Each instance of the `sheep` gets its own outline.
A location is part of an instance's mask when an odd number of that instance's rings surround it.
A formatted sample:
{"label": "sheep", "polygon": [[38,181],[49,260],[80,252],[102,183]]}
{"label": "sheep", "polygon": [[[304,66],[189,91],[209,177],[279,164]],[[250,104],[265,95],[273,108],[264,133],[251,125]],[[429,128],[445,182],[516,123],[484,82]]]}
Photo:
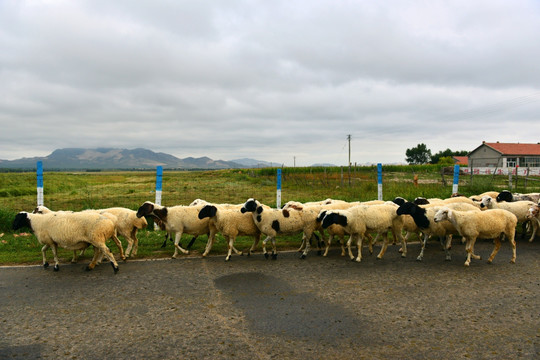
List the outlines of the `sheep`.
{"label": "sheep", "polygon": [[539,204],[535,204],[530,207],[528,213],[527,217],[530,222],[534,224],[536,222],[536,226],[533,225],[533,231],[531,237],[529,241],[531,242],[535,237],[537,231],[540,226],[540,202]]}
{"label": "sheep", "polygon": [[494,198],[496,198],[499,194],[499,192],[495,191],[489,191],[476,195],[469,196],[469,200],[470,199],[476,202],[481,202],[482,197],[486,196],[490,196]]}
{"label": "sheep", "polygon": [[[306,208],[310,210],[312,214],[318,215],[322,209],[346,209],[359,204],[358,202],[354,203],[338,200],[327,199],[322,201],[301,203],[294,201],[289,201],[283,206],[282,210],[296,210],[301,211]],[[343,248],[345,232],[337,226],[332,226],[325,230],[329,233],[329,237],[327,241],[321,222],[316,215],[315,218],[310,218],[310,221],[316,221],[316,229],[319,233],[326,244],[326,248],[323,256],[327,256],[328,251],[334,236],[340,237],[342,241],[342,252],[344,255],[344,246]],[[309,250],[309,243],[303,240],[298,251],[301,252],[304,250],[301,258],[305,258]],[[319,256],[321,252],[319,243]]]}
{"label": "sheep", "polygon": [[[445,259],[450,262],[451,258],[451,255],[449,251],[451,243],[452,235],[459,234],[457,230],[451,223],[447,221],[436,223],[433,220],[435,213],[442,207],[437,205],[417,205],[411,202],[407,202],[400,206],[397,211],[397,214],[402,216],[411,217],[417,227],[424,234],[423,241],[421,238],[421,251],[417,258],[417,261],[422,261],[424,252],[428,238],[431,236],[438,236],[445,252]],[[456,210],[467,211],[481,211],[476,206],[465,203],[459,203],[447,204],[446,207]],[[443,243],[443,238],[446,238],[446,243]]]}
{"label": "sheep", "polygon": [[233,249],[238,255],[243,253],[234,248],[233,244],[237,236],[254,236],[254,243],[258,243],[261,232],[254,222],[251,214],[243,213],[238,209],[223,207],[216,205],[208,204],[203,206],[198,215],[198,219],[210,218],[209,227],[213,229],[214,236],[209,238],[203,257],[209,253],[215,238],[215,233],[220,232],[226,239],[228,246],[228,253],[225,260],[229,262]]}
{"label": "sheep", "polygon": [[[525,200],[510,202],[503,201],[499,202],[494,201],[492,197],[488,196],[484,196],[480,204],[482,209],[502,209],[507,210],[514,214],[517,218],[519,223],[522,223],[522,238],[526,237],[526,223],[530,221],[527,217],[529,210],[531,206],[535,205],[535,203],[531,201],[525,201]],[[538,226],[537,222],[530,222],[533,228],[533,234],[535,233]],[[531,241],[534,239],[534,235],[528,240]]]}
{"label": "sheep", "polygon": [[147,216],[151,216],[155,217],[164,224],[166,231],[170,233],[175,233],[175,240],[174,242],[175,250],[172,258],[177,258],[179,250],[185,254],[189,254],[189,250],[184,249],[180,245],[181,236],[184,233],[196,236],[209,233],[209,237],[214,235],[209,227],[209,218],[201,219],[198,218],[198,213],[202,206],[186,206],[180,205],[169,207],[163,206],[146,201],[139,208],[137,212],[137,217]]}
{"label": "sheep", "polygon": [[[295,211],[272,209],[264,206],[257,200],[251,198],[246,201],[241,209],[242,214],[248,212],[252,213],[253,221],[262,233],[266,235],[262,247],[265,258],[269,257],[266,247],[266,242],[271,241],[272,247],[272,259],[277,259],[276,238],[277,234],[295,234],[303,232],[303,241],[309,242],[316,228],[316,223],[310,219],[318,217],[314,211],[307,208],[302,211]],[[250,248],[248,255],[256,248],[257,242]]]}
{"label": "sheep", "polygon": [[469,267],[471,260],[471,256],[475,259],[480,259],[480,256],[474,254],[474,245],[477,238],[494,239],[495,246],[488,260],[490,265],[501,246],[500,236],[504,234],[508,239],[512,247],[513,254],[510,262],[515,264],[516,256],[516,243],[514,239],[517,222],[517,217],[509,211],[501,209],[495,209],[477,212],[475,211],[464,211],[452,210],[447,207],[443,207],[437,211],[434,217],[434,222],[440,222],[444,220],[449,220],[454,226],[462,237],[466,239],[466,243],[467,259],[464,265]]}
{"label": "sheep", "polygon": [[[119,253],[122,260],[125,261],[126,259],[121,243],[117,236],[118,234],[118,217],[114,214],[110,212],[103,210],[85,210],[81,213],[92,212],[96,212],[110,219],[115,225],[115,233],[112,238],[119,250]],[[45,206],[43,205],[38,205],[33,211],[32,213],[35,214],[60,213],[73,213],[73,211],[58,211],[54,212]],[[73,257],[71,261],[73,263],[77,263],[78,257],[83,255],[86,249],[85,248],[80,250],[80,254],[79,255],[75,249],[73,252]],[[102,258],[104,254],[98,257],[97,264],[101,263]]]}
{"label": "sheep", "polygon": [[28,213],[23,211],[16,215],[12,228],[16,230],[26,226],[31,228],[39,242],[45,246],[42,247],[43,265],[46,269],[49,265],[46,256],[46,250],[50,247],[53,253],[55,262],[54,271],[59,271],[59,262],[57,251],[58,246],[71,250],[79,250],[87,248],[89,245],[93,245],[95,249],[94,256],[91,263],[87,266],[86,270],[92,270],[95,266],[101,252],[109,259],[113,268],[115,274],[119,271],[118,265],[112,253],[106,245],[106,241],[114,236],[116,232],[114,223],[107,217],[97,213],[69,212],[53,212],[45,214],[36,214]]}
{"label": "sheep", "polygon": [[528,201],[532,201],[537,204],[540,200],[540,193],[535,193],[521,194],[517,193],[513,194],[509,191],[507,190],[503,190],[497,195],[491,197],[496,198],[496,202],[500,202],[504,201],[508,202],[521,201],[525,200]]}
{"label": "sheep", "polygon": [[[350,235],[347,245],[349,255],[351,259],[361,263],[361,251],[363,238],[367,236],[367,232],[378,232],[387,231],[391,229],[394,237],[398,237],[401,241],[403,250],[402,257],[406,256],[407,250],[405,241],[401,233],[403,226],[403,221],[401,217],[396,214],[396,205],[380,204],[376,205],[358,205],[346,210],[328,210],[323,216],[322,223],[323,228],[327,228],[334,223],[343,226]],[[376,259],[382,259],[388,244],[388,237],[385,237],[384,243]],[[351,250],[351,244],[354,238],[356,240],[358,251],[358,255],[355,260]],[[318,217],[322,216],[322,212]]]}

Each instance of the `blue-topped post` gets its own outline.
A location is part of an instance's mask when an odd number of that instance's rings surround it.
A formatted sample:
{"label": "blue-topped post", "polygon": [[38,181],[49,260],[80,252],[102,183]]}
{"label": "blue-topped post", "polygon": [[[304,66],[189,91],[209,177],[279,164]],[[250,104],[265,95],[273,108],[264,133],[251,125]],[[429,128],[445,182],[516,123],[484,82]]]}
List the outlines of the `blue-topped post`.
{"label": "blue-topped post", "polygon": [[282,171],[279,167],[277,170],[277,185],[276,204],[276,208],[279,209],[281,208],[281,181]]}
{"label": "blue-topped post", "polygon": [[378,200],[382,200],[383,199],[382,184],[382,164],[380,163],[377,164],[378,182]]}
{"label": "blue-topped post", "polygon": [[43,170],[42,161],[38,161],[37,164],[37,204],[38,206],[42,206],[44,205],[43,186]]}
{"label": "blue-topped post", "polygon": [[[161,205],[162,195],[162,184],[163,170],[162,166],[157,166],[156,171],[156,191],[155,204]],[[159,230],[158,224],[154,222],[154,228],[155,230]]]}
{"label": "blue-topped post", "polygon": [[453,194],[458,192],[459,172],[460,166],[456,164],[455,166],[454,164],[454,170],[453,185],[452,192]]}
{"label": "blue-topped post", "polygon": [[156,177],[156,195],[155,204],[161,205],[162,195],[162,182],[163,170],[162,166],[157,166]]}

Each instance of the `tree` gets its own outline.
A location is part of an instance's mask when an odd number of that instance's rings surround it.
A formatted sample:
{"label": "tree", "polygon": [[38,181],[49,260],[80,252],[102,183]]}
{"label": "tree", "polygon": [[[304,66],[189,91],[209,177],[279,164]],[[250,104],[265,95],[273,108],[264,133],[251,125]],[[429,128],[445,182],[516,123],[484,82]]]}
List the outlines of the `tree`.
{"label": "tree", "polygon": [[431,150],[426,148],[428,147],[422,143],[416,146],[416,147],[406,150],[406,159],[407,163],[411,165],[420,164],[425,164],[430,162],[431,158]]}
{"label": "tree", "polygon": [[448,148],[446,150],[442,151],[440,151],[431,156],[431,163],[433,164],[437,164],[439,163],[441,158],[445,157],[460,156],[465,156],[469,153],[465,150],[459,151],[453,151]]}

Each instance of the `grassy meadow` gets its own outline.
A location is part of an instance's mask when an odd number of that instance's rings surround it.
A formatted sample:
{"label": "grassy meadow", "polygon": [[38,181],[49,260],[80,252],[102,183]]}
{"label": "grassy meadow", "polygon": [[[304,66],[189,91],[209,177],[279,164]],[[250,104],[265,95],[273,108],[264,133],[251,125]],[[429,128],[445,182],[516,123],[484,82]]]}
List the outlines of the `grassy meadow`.
{"label": "grassy meadow", "polygon": [[[120,206],[136,210],[144,201],[155,201],[155,184],[156,176],[154,171],[120,171],[116,172],[44,172],[44,205],[53,210],[71,210],[75,211]],[[199,198],[216,203],[242,203],[252,197],[272,207],[276,207],[276,168],[242,169],[211,171],[164,171],[162,202],[165,206],[186,205]],[[377,199],[378,193],[376,166],[347,168],[282,168],[282,205],[291,200],[305,202],[331,198],[349,201],[364,201]],[[36,204],[36,174],[32,172],[0,172],[0,264],[41,264],[41,246],[28,228],[13,232],[10,225],[18,211],[32,211]],[[383,200],[391,200],[398,195],[410,200],[418,196],[443,198],[451,196],[453,175],[441,175],[441,166],[433,165],[418,166],[383,166]],[[165,248],[161,248],[165,232],[153,230],[153,225],[146,230],[138,231],[139,247],[138,258],[161,257],[170,257],[174,250],[170,240]],[[492,190],[497,191],[508,188],[508,176],[460,176],[459,192],[468,196]],[[514,191],[523,192],[540,192],[539,181],[529,181],[526,189],[524,179],[513,179]],[[299,247],[301,235],[278,238],[278,251]],[[208,237],[200,236],[192,247],[192,254],[196,256],[203,252]],[[224,254],[227,245],[219,234],[211,254]],[[253,239],[239,237],[235,246],[239,249],[248,249]],[[69,251],[59,250],[59,256],[63,262],[68,262],[73,254]],[[87,261],[92,255],[92,251],[87,251],[81,262]],[[191,237],[184,234],[181,243],[185,246]],[[115,253],[115,245],[109,244],[110,249]],[[50,261],[52,260],[52,252],[48,252]],[[413,181],[416,175],[417,183]]]}

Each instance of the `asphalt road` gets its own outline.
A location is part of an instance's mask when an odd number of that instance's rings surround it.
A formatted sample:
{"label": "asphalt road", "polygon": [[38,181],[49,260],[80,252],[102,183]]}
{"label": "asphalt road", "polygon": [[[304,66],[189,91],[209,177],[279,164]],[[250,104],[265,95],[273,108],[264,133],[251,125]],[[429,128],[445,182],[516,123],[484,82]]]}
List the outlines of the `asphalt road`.
{"label": "asphalt road", "polygon": [[[325,259],[313,252],[303,261],[296,252],[279,253],[277,260],[266,260],[259,252],[252,256],[234,256],[227,264],[222,255],[204,259],[196,257],[155,261],[131,261],[121,264],[117,276],[107,263],[90,272],[83,271],[86,263],[62,264],[58,273],[38,266],[0,268],[0,359],[364,359],[540,359],[540,243],[519,241],[517,249],[517,263],[510,264],[510,246],[506,241],[492,264],[474,260],[469,268],[464,267],[465,254],[463,245],[454,243],[452,261],[447,263],[438,243],[430,243],[422,262],[415,261],[420,244],[410,244],[408,258],[401,258],[395,245],[389,248],[383,260],[377,261],[374,255],[364,257],[362,263],[355,263],[341,257],[337,248]],[[493,245],[488,241],[479,241],[475,251],[487,259]]]}

